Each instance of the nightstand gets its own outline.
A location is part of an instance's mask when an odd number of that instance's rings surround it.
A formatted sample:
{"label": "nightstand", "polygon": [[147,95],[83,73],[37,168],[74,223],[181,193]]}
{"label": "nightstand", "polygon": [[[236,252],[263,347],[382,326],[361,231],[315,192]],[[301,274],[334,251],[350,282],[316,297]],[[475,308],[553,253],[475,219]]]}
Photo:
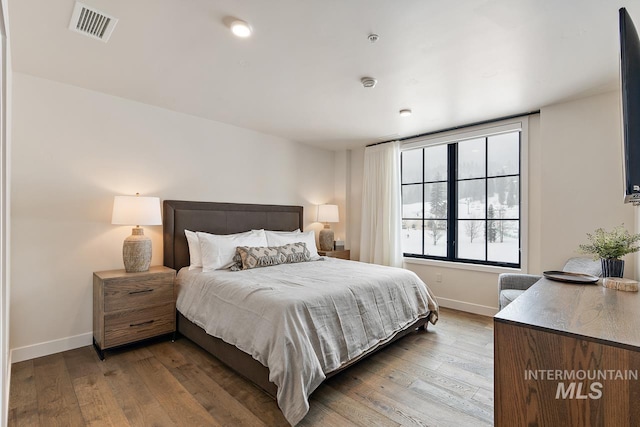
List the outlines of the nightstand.
{"label": "nightstand", "polygon": [[173,269],[162,266],[151,267],[147,272],[128,273],[124,270],[116,270],[93,272],[93,323],[94,345],[99,356],[103,360],[105,350],[145,339],[175,332],[176,322],[174,281],[176,273]]}
{"label": "nightstand", "polygon": [[338,250],[326,251],[318,250],[318,255],[323,256],[337,258],[348,260],[350,260],[350,250]]}

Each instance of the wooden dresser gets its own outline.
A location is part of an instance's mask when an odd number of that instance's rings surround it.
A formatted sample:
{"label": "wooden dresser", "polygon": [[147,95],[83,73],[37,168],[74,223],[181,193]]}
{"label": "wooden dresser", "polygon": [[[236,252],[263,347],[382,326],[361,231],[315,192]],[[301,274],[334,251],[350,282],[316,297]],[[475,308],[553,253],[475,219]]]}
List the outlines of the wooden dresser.
{"label": "wooden dresser", "polygon": [[494,317],[495,387],[495,425],[512,427],[523,426],[640,426],[640,306],[640,294],[604,288],[599,285],[575,285],[542,279]]}
{"label": "wooden dresser", "polygon": [[104,359],[104,350],[145,339],[174,332],[176,319],[174,281],[176,273],[173,269],[161,266],[150,268],[147,272],[135,273],[127,273],[123,270],[116,270],[95,272],[93,276],[93,322],[94,344],[100,357]]}

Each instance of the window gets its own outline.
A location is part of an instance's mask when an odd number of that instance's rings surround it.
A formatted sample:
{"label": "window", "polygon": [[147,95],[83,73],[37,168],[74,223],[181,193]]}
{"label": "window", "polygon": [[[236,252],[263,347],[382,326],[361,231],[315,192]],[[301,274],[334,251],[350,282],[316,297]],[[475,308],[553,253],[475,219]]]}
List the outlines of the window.
{"label": "window", "polygon": [[402,248],[405,257],[426,258],[468,263],[512,267],[521,267],[521,207],[522,203],[521,176],[522,130],[519,125],[495,126],[491,128],[424,141],[413,141],[404,145],[401,158],[402,214]]}

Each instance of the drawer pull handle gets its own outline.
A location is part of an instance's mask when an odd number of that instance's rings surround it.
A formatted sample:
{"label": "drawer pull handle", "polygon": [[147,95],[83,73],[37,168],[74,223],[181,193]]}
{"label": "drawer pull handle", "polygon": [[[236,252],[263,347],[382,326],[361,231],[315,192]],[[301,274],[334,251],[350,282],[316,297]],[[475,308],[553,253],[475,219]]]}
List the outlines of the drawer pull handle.
{"label": "drawer pull handle", "polygon": [[130,324],[130,327],[142,326],[143,325],[151,324],[155,321],[154,320],[150,320],[150,321],[141,322],[141,323]]}
{"label": "drawer pull handle", "polygon": [[130,291],[129,293],[130,295],[135,294],[151,292],[155,289],[152,288],[147,289],[135,291]]}

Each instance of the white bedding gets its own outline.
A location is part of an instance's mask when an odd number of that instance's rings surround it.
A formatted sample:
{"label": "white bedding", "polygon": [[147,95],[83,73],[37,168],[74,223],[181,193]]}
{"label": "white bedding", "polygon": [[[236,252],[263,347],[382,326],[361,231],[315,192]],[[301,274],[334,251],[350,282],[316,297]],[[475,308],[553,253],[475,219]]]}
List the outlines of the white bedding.
{"label": "white bedding", "polygon": [[438,306],[430,290],[414,273],[407,270],[329,258],[318,261],[279,265],[240,271],[220,270],[204,273],[199,269],[182,268],[178,275],[178,289],[177,308],[183,315],[210,334],[238,347],[270,369],[270,381],[278,386],[277,401],[286,419],[293,425],[297,424],[309,410],[308,397],[325,378],[325,374],[335,370],[381,343],[414,321],[429,315],[433,324],[437,319]]}

